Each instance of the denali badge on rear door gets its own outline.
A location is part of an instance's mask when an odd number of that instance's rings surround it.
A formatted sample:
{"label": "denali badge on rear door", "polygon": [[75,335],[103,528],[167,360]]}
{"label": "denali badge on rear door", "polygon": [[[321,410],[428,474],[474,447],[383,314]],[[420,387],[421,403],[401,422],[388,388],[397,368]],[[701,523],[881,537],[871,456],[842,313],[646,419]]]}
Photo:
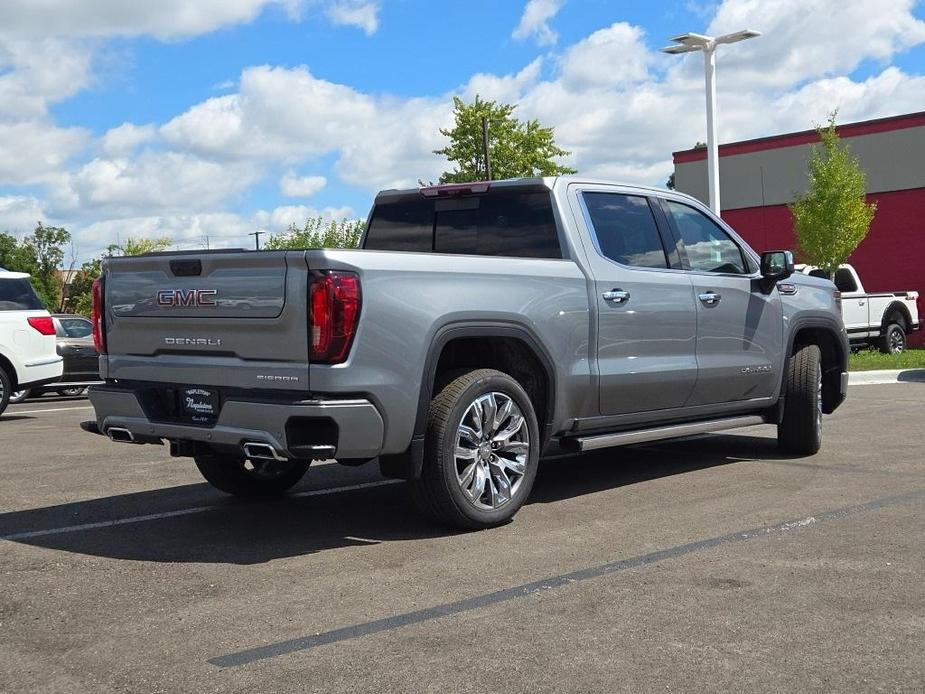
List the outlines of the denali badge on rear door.
{"label": "denali badge on rear door", "polygon": [[165,337],[164,340],[165,344],[171,345],[194,346],[222,346],[222,338],[203,338],[181,337]]}

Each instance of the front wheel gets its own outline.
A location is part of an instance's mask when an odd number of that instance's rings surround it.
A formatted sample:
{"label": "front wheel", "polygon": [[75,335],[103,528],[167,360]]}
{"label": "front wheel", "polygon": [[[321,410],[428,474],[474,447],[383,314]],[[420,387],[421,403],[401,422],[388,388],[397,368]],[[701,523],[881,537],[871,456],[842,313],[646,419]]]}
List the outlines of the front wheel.
{"label": "front wheel", "polygon": [[250,497],[281,495],[299,482],[310,466],[310,461],[296,460],[281,461],[261,460],[252,461],[241,456],[212,454],[194,457],[194,461],[201,474],[211,485],[222,491],[232,495]]}
{"label": "front wheel", "polygon": [[821,353],[817,345],[806,345],[797,350],[790,360],[785,389],[784,411],[782,420],[778,425],[778,438],[780,447],[785,451],[798,454],[811,455],[817,453],[821,447],[822,431],[822,384]]}
{"label": "front wheel", "polygon": [[888,354],[899,354],[905,351],[906,345],[906,335],[902,326],[897,323],[892,323],[888,325],[880,344],[880,352]]}
{"label": "front wheel", "polygon": [[464,529],[481,529],[499,525],[511,519],[529,496],[536,474],[541,443],[534,409],[529,397],[517,381],[505,373],[488,368],[465,373],[446,385],[432,401],[428,413],[424,460],[421,479],[410,481],[411,495],[419,509],[441,523]]}
{"label": "front wheel", "polygon": [[86,391],[86,387],[73,387],[67,388],[60,389],[56,391],[60,396],[69,397],[73,397],[82,395]]}

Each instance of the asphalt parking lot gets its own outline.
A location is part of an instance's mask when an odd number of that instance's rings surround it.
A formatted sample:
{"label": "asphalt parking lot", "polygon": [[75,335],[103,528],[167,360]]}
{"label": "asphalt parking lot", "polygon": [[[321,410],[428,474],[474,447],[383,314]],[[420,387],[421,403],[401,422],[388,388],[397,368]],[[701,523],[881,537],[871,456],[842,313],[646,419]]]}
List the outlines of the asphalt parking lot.
{"label": "asphalt parking lot", "polygon": [[797,691],[923,691],[925,672],[925,460],[922,454],[925,383],[853,387],[847,404],[826,421],[824,451],[812,458],[787,458],[777,453],[771,427],[624,449],[543,464],[532,499],[509,526],[481,533],[456,533],[429,526],[410,509],[402,484],[380,479],[374,467],[316,466],[291,497],[277,502],[239,502],[203,484],[191,462],[171,459],[162,447],[116,445],[77,429],[92,414],[85,400],[44,400],[11,407],[2,418],[0,518],[0,691],[364,691],[503,692],[784,690]]}

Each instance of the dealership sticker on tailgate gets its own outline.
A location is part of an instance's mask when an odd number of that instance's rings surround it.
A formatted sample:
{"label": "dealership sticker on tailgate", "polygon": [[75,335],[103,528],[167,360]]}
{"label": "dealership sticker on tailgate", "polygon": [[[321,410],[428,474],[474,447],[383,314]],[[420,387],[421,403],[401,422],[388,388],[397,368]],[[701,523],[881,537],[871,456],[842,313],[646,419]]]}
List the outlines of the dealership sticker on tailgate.
{"label": "dealership sticker on tailgate", "polygon": [[181,403],[184,414],[189,417],[195,422],[211,422],[217,417],[218,409],[218,397],[215,391],[198,387],[192,387],[183,389],[181,396]]}

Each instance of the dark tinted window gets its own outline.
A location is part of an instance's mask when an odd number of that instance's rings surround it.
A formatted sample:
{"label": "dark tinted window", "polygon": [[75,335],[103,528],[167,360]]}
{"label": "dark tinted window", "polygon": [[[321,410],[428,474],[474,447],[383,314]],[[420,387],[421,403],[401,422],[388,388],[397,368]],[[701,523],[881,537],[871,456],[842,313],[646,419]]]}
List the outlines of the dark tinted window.
{"label": "dark tinted window", "polygon": [[394,202],[376,204],[364,248],[376,250],[434,251],[440,253],[508,256],[515,257],[562,258],[549,190],[533,191],[521,189],[497,189],[484,195],[455,198],[425,198],[418,195],[403,197]]}
{"label": "dark tinted window", "polygon": [[6,279],[0,278],[0,310],[40,310],[44,308],[27,279]]}
{"label": "dark tinted window", "polygon": [[858,288],[853,276],[847,268],[839,268],[835,274],[835,283],[838,290],[845,293],[857,292]]}
{"label": "dark tinted window", "polygon": [[674,219],[683,242],[692,270],[723,273],[746,274],[746,268],[742,253],[739,247],[723,229],[701,212],[690,206],[668,200],[667,205]]}
{"label": "dark tinted window", "polygon": [[398,198],[392,201],[377,203],[374,210],[364,244],[365,249],[375,250],[431,252],[433,242],[433,201],[419,196]]}
{"label": "dark tinted window", "polygon": [[668,268],[667,259],[652,211],[645,197],[621,194],[584,192],[584,198],[601,252],[608,258],[624,265],[653,268]]}

